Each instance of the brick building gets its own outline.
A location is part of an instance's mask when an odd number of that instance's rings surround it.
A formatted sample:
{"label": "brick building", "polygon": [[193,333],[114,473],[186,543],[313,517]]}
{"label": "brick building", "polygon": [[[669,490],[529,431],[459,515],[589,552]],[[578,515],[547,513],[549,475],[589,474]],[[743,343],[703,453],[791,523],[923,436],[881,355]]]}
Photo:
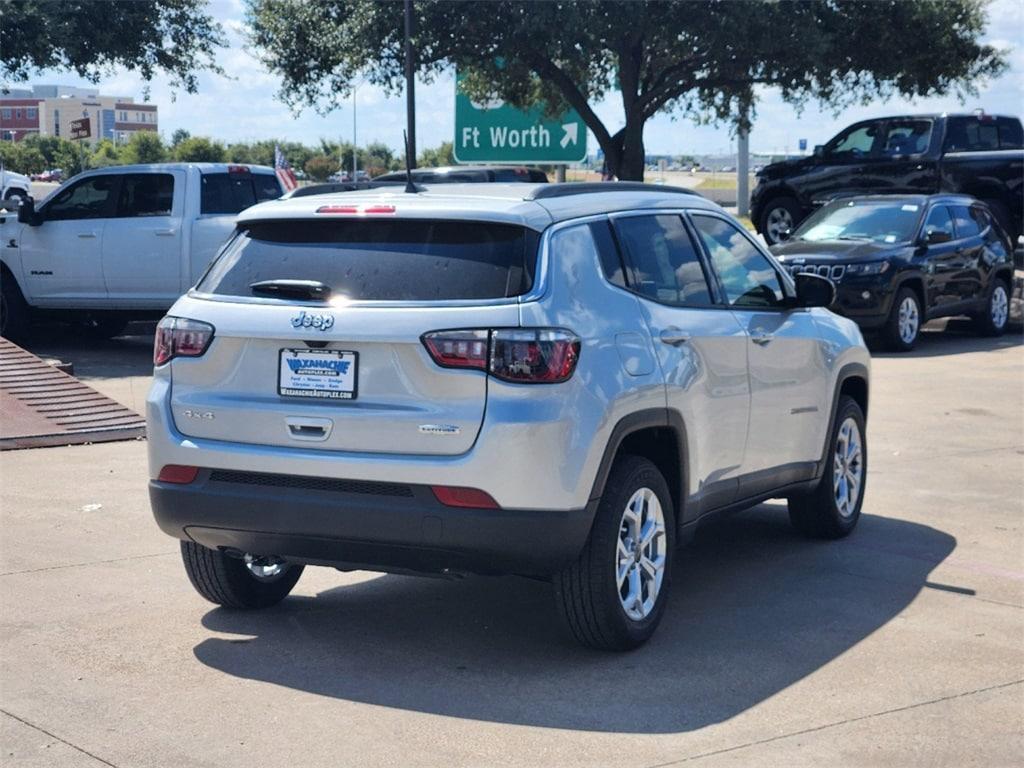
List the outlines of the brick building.
{"label": "brick building", "polygon": [[106,138],[117,144],[126,143],[136,131],[158,131],[158,107],[152,104],[135,103],[130,97],[100,95],[97,89],[47,85],[37,85],[30,88],[0,91],[0,140],[19,141],[27,135],[34,133],[46,136],[70,137],[70,122],[87,116],[91,122],[91,135],[87,142],[94,144]]}

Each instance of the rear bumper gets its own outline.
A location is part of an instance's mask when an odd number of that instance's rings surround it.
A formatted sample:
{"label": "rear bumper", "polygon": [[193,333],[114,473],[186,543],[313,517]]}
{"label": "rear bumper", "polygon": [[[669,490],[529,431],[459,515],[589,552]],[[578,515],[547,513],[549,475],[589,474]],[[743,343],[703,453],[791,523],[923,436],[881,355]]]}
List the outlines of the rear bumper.
{"label": "rear bumper", "polygon": [[340,481],[255,473],[202,470],[193,484],[180,485],[150,481],[149,489],[152,508],[159,527],[169,535],[212,548],[279,556],[291,561],[344,568],[388,571],[502,573],[549,575],[558,571],[578,555],[589,533],[596,502],[582,509],[565,511],[451,508],[438,503],[428,486]]}

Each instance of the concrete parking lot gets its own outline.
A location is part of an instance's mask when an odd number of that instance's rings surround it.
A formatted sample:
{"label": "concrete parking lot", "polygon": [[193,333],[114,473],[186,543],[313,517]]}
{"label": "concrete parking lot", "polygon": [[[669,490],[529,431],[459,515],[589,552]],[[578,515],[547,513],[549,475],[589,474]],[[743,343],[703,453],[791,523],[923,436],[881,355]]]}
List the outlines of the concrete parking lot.
{"label": "concrete parking lot", "polygon": [[[650,644],[627,655],[582,650],[560,632],[547,584],[514,578],[447,581],[308,568],[291,598],[265,613],[244,613],[215,608],[193,592],[180,565],[177,544],[159,532],[149,515],[144,442],[15,451],[0,455],[2,526],[0,533],[0,756],[11,766],[249,766],[266,762],[288,766],[450,766],[885,765],[1020,766],[1024,745],[1024,353],[1019,335],[981,340],[954,323],[929,329],[912,355],[875,354],[868,434],[870,459],[864,518],[845,542],[802,541],[789,528],[783,503],[773,502],[705,527],[678,560],[675,588],[664,622]],[[34,351],[72,361],[82,379],[132,408],[143,407],[151,341],[144,326],[113,342],[69,342],[56,330],[32,345]]]}

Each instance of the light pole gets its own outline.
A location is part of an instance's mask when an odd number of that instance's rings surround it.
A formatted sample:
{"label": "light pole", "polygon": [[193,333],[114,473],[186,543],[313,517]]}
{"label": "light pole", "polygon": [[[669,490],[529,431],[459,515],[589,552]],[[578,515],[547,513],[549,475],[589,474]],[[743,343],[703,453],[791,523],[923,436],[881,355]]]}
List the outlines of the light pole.
{"label": "light pole", "polygon": [[356,94],[358,87],[357,83],[353,88],[352,100],[353,112],[353,143],[352,150],[353,154],[352,161],[352,176],[351,181],[354,182],[357,180],[357,121]]}
{"label": "light pole", "polygon": [[407,111],[407,142],[406,151],[409,156],[408,164],[411,169],[416,167],[415,100],[415,88],[414,63],[412,42],[413,28],[413,7],[412,0],[404,0],[404,27],[405,39],[404,44]]}

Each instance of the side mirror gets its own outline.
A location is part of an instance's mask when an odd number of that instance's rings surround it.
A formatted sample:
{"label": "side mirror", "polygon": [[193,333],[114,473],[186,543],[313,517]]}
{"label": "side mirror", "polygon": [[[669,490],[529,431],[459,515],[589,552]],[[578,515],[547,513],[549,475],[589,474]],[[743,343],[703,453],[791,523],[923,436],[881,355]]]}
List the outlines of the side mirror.
{"label": "side mirror", "polygon": [[815,145],[813,151],[813,157],[820,158],[824,157],[824,145]]}
{"label": "side mirror", "polygon": [[836,294],[835,286],[830,279],[811,273],[799,273],[794,276],[797,296],[796,301],[797,306],[806,308],[815,307],[829,307],[833,304]]}
{"label": "side mirror", "polygon": [[935,245],[949,242],[952,240],[952,236],[946,231],[942,230],[930,230],[925,233],[923,241],[927,245]]}
{"label": "side mirror", "polygon": [[17,212],[17,219],[19,223],[27,224],[31,226],[37,226],[42,223],[41,218],[35,210],[35,202],[33,197],[29,196],[23,198]]}

